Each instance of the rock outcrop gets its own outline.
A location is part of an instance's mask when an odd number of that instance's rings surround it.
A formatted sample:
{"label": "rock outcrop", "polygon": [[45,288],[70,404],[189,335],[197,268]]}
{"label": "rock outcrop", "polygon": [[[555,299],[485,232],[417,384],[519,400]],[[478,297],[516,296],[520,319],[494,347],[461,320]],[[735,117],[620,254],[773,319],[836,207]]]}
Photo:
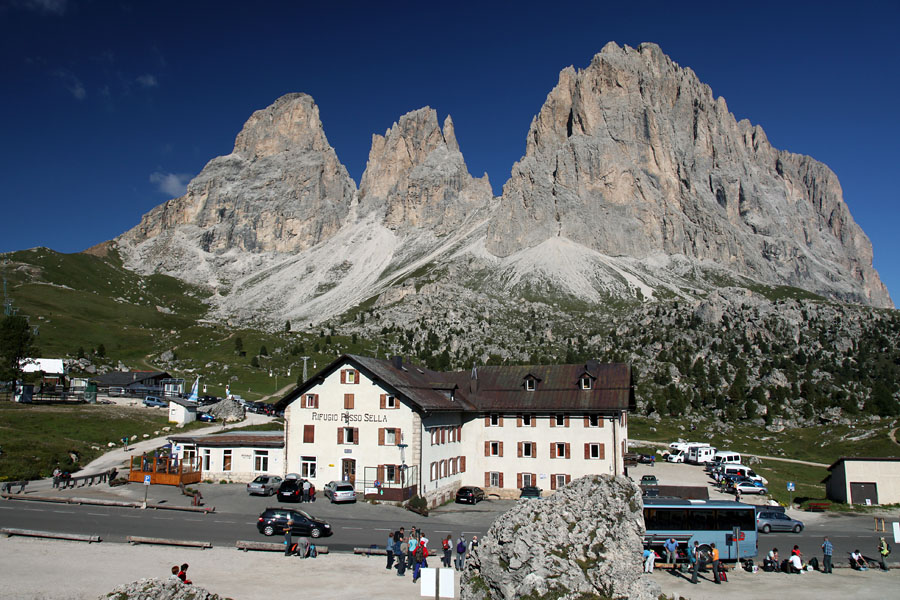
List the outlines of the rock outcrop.
{"label": "rock outcrop", "polygon": [[101,597],[100,600],[221,600],[221,596],[208,591],[203,588],[192,585],[187,585],[172,579],[142,579],[134,582],[118,586],[111,592]]}
{"label": "rock outcrop", "polygon": [[564,237],[610,257],[626,256],[652,262],[663,256],[683,256],[700,265],[708,262],[739,276],[769,284],[793,286],[843,300],[885,307],[893,304],[873,267],[871,243],[849,214],[836,175],[824,165],[808,157],[774,149],[759,126],[735,119],[721,99],[689,69],[678,66],[654,44],[642,44],[636,49],[609,42],[584,70],[565,69],[529,129],[525,156],[515,165],[503,191],[502,205],[488,232],[487,249],[498,256],[508,256],[556,237]]}
{"label": "rock outcrop", "polygon": [[365,209],[379,209],[383,211],[383,224],[393,230],[414,227],[430,229],[440,236],[450,232],[472,213],[488,206],[493,196],[487,174],[478,180],[470,176],[456,139],[451,116],[446,117],[442,131],[438,124],[437,114],[433,109],[426,107],[402,116],[383,136],[374,135],[366,169],[361,180],[359,193],[361,206]]}
{"label": "rock outcrop", "polygon": [[520,502],[511,510],[497,518],[468,563],[462,577],[461,596],[462,600],[513,599],[525,597],[548,597],[567,599],[590,597],[656,600],[661,592],[659,585],[642,575],[641,553],[644,527],[640,489],[628,478],[601,475],[583,477],[558,490],[551,497]]}

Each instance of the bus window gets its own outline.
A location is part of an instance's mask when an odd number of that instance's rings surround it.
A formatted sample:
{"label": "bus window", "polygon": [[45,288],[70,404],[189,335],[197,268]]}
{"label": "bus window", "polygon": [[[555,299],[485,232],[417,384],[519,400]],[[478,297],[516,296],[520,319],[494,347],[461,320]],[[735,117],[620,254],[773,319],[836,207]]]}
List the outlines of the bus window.
{"label": "bus window", "polygon": [[687,529],[695,531],[712,530],[716,529],[715,511],[711,509],[698,509],[690,512],[688,525]]}
{"label": "bus window", "polygon": [[738,527],[743,530],[755,530],[755,525],[754,510],[717,510],[717,525],[716,529],[720,530],[731,531],[734,527]]}

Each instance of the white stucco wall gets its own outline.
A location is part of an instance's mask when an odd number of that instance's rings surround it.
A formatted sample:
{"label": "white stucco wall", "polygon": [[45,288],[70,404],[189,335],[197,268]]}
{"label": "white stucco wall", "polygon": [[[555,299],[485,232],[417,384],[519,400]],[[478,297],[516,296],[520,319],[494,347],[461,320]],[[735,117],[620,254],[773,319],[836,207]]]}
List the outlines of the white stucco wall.
{"label": "white stucco wall", "polygon": [[[224,480],[231,482],[249,482],[260,474],[282,475],[284,471],[284,448],[248,447],[234,447],[230,448],[212,447],[205,447],[201,445],[196,448],[195,456],[203,469],[202,479],[217,482]],[[257,452],[267,452],[268,458],[268,468],[263,470],[256,470],[255,457]],[[178,444],[176,455],[183,460],[185,450],[191,448],[191,444]],[[226,450],[231,452],[231,469],[226,471],[224,467]],[[207,451],[209,456],[209,464],[208,469],[203,461]]]}

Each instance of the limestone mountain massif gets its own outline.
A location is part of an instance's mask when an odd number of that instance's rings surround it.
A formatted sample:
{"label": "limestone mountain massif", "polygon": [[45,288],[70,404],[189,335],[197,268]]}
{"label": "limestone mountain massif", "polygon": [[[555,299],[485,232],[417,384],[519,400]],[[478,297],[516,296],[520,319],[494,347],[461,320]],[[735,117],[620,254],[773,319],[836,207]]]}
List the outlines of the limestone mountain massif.
{"label": "limestone mountain massif", "polygon": [[459,310],[474,310],[490,298],[502,302],[567,299],[598,306],[611,299],[646,300],[662,296],[696,300],[722,285],[793,286],[831,299],[877,307],[894,306],[872,263],[871,243],[850,215],[835,173],[813,159],[772,148],[761,128],[733,118],[723,99],[651,43],[632,48],[609,44],[582,70],[566,68],[529,129],[524,156],[514,165],[501,197],[494,197],[487,176],[476,178],[469,173],[449,115],[441,127],[435,111],[427,107],[404,115],[383,135],[376,135],[358,188],[328,142],[314,101],[305,94],[290,94],[252,115],[237,137],[233,153],[212,160],[189,185],[187,193],[150,211],[136,227],[114,240],[127,267],[142,273],[163,272],[211,288],[212,315],[257,323],[322,322],[368,302],[400,318],[414,306],[421,312],[435,298],[457,298]]}

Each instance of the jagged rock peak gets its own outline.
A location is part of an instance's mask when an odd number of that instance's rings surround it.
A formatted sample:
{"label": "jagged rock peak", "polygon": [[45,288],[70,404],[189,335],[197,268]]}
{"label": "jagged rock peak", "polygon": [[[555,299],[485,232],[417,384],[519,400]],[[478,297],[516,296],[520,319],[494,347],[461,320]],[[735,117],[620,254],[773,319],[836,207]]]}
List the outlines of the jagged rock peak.
{"label": "jagged rock peak", "polygon": [[236,138],[234,152],[256,157],[268,156],[287,150],[316,151],[321,152],[330,149],[319,115],[319,110],[312,97],[302,93],[291,93],[278,98],[273,104],[252,114]]}
{"label": "jagged rock peak", "polygon": [[713,263],[736,279],[746,278],[770,285],[795,286],[836,299],[886,307],[893,305],[873,266],[871,243],[850,215],[836,177],[826,166],[808,157],[773,149],[761,128],[735,119],[723,98],[714,98],[711,88],[700,81],[692,70],[678,66],[656,44],[641,44],[637,49],[608,43],[583,70],[566,67],[528,130],[525,156],[515,164],[503,192],[499,216],[491,222],[486,241],[488,251],[502,258],[557,237],[566,238],[607,256],[635,258],[652,265],[661,257],[684,257],[696,263],[698,272]]}
{"label": "jagged rock peak", "polygon": [[445,118],[443,132],[439,125],[436,111],[428,106],[402,115],[383,136],[374,134],[365,172],[362,176],[359,191],[360,205],[370,210],[384,210],[384,224],[393,229],[409,226],[430,228],[440,235],[459,224],[471,212],[486,206],[492,201],[492,192],[486,175],[480,179],[473,179],[469,173],[458,144],[452,119],[449,115]]}

